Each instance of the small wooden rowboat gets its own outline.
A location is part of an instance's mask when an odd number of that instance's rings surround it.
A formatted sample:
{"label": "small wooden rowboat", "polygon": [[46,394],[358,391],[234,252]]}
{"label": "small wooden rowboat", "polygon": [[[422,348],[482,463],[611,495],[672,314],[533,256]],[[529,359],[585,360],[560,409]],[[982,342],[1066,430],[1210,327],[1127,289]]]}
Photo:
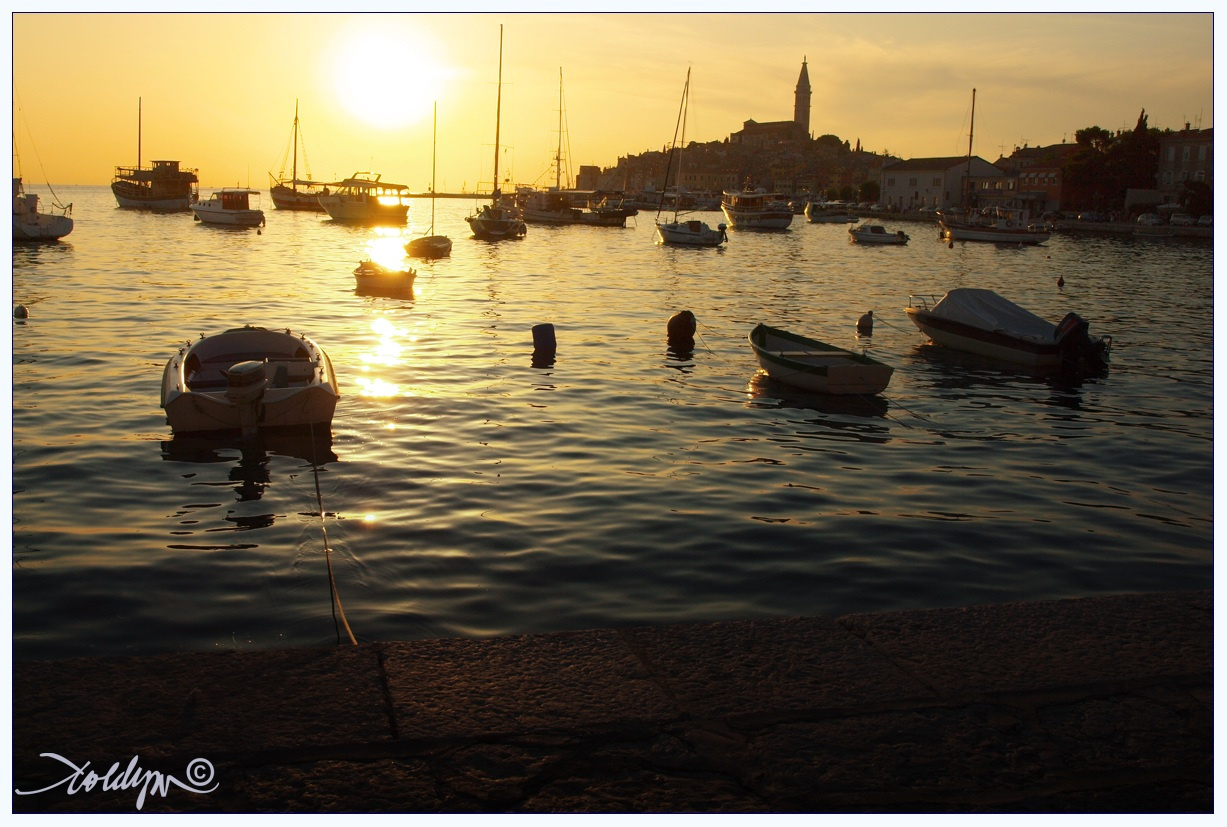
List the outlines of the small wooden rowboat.
{"label": "small wooden rowboat", "polygon": [[788,385],[810,391],[829,394],[878,394],[886,388],[893,373],[893,368],[864,354],[860,354],[759,323],[750,333],[749,339],[761,367],[771,378]]}
{"label": "small wooden rowboat", "polygon": [[397,270],[393,269],[368,259],[361,262],[354,270],[357,288],[360,292],[366,290],[411,290],[417,274],[415,269]]}

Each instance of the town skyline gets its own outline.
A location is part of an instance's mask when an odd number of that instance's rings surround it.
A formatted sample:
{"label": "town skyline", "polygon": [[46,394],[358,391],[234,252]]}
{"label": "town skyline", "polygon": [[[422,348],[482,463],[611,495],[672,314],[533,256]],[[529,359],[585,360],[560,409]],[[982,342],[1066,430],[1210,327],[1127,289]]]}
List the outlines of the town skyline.
{"label": "town skyline", "polygon": [[[432,111],[438,106],[437,190],[471,191],[492,186],[500,24],[503,29],[500,178],[517,185],[549,185],[560,136],[572,180],[581,165],[614,168],[620,158],[660,150],[672,141],[686,70],[693,72],[686,141],[722,141],[752,119],[760,123],[791,120],[798,73],[805,61],[813,89],[809,127],[812,137],[831,134],[871,152],[903,159],[966,154],[972,89],[977,89],[973,153],[990,161],[1019,147],[1074,142],[1075,131],[1096,125],[1113,132],[1132,128],[1142,108],[1155,129],[1213,127],[1213,50],[1211,14],[813,14],[773,13],[704,15],[702,33],[691,33],[698,14],[12,14],[15,161],[30,184],[108,184],[115,167],[138,162],[138,100],[141,112],[140,163],[169,158],[200,171],[202,189],[239,185],[264,189],[286,154],[297,103],[307,155],[299,162],[318,180],[337,180],[363,169],[423,192],[431,185]],[[116,51],[117,41],[142,48]]]}

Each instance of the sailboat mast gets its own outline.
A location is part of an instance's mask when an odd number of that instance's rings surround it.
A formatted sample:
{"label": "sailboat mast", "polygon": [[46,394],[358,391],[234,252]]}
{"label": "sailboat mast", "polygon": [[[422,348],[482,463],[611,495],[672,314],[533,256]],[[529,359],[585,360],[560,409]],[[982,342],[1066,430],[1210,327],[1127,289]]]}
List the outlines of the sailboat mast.
{"label": "sailboat mast", "polygon": [[432,219],[430,233],[434,235],[435,213],[435,203],[437,199],[436,184],[436,165],[437,143],[437,101],[435,101],[433,111],[432,146],[432,170],[431,193]]}
{"label": "sailboat mast", "polygon": [[500,199],[500,188],[498,174],[498,165],[500,145],[501,99],[502,58],[503,44],[503,27],[500,23],[500,38],[498,84],[498,88],[496,100],[496,135],[494,161],[494,175],[493,204],[497,205]]}
{"label": "sailboat mast", "polygon": [[688,93],[691,70],[688,68],[687,78],[683,95],[683,111],[681,129],[681,145],[682,149],[678,153],[678,167],[675,182],[675,210],[674,219],[676,223],[680,210],[681,199],[682,161],[682,152],[685,146],[685,132],[688,113]]}
{"label": "sailboat mast", "polygon": [[142,115],[142,99],[138,96],[138,157],[137,170],[139,170],[141,166],[141,153]]}
{"label": "sailboat mast", "polygon": [[298,139],[297,137],[299,125],[299,103],[296,98],[295,119],[294,117],[292,142],[293,146],[292,181],[292,189],[297,192],[297,147]]}
{"label": "sailboat mast", "polygon": [[967,161],[966,188],[964,198],[964,210],[970,209],[972,184],[971,176],[972,154],[972,147],[974,136],[974,117],[976,89],[973,87],[972,94],[969,135],[969,144]]}
{"label": "sailboat mast", "polygon": [[562,69],[560,66],[559,103],[559,117],[558,140],[558,146],[555,159],[556,169],[556,177],[555,190],[561,190],[561,177],[563,120],[563,82]]}

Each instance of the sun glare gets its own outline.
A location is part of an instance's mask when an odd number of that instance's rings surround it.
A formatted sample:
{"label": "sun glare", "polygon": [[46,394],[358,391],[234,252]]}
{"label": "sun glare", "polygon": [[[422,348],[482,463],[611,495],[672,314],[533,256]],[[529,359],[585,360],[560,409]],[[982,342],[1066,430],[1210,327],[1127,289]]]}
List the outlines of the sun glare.
{"label": "sun glare", "polygon": [[350,115],[371,127],[392,130],[431,119],[433,102],[438,99],[451,73],[435,56],[425,39],[408,31],[365,28],[346,31],[338,36],[331,73],[337,100]]}

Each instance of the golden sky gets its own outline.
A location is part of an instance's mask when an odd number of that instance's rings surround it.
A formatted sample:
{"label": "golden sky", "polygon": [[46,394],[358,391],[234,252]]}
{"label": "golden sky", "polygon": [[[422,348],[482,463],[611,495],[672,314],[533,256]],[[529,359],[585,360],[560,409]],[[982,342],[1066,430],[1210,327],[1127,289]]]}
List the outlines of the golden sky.
{"label": "golden sky", "polygon": [[365,170],[422,191],[430,185],[432,106],[438,105],[438,190],[488,189],[492,178],[500,23],[504,36],[500,176],[519,184],[552,185],[551,163],[559,141],[559,83],[561,71],[566,132],[563,150],[573,173],[582,165],[614,166],[620,156],[662,148],[672,139],[687,68],[693,71],[687,140],[722,140],[750,119],[762,122],[792,119],[795,88],[803,59],[813,88],[810,129],[905,158],[966,154],[972,87],[976,88],[974,153],[991,161],[1018,146],[1071,142],[1080,128],[1131,129],[1144,108],[1152,128],[1213,127],[1211,14],[870,14],[716,13],[697,14],[289,14],[17,13],[12,15],[12,131],[27,184],[107,184],[116,165],[137,164],[138,99],[143,113],[140,160],[171,159],[199,169],[202,188],[245,185],[266,189],[269,175],[280,171],[298,101],[307,164],[314,178],[332,180]]}

